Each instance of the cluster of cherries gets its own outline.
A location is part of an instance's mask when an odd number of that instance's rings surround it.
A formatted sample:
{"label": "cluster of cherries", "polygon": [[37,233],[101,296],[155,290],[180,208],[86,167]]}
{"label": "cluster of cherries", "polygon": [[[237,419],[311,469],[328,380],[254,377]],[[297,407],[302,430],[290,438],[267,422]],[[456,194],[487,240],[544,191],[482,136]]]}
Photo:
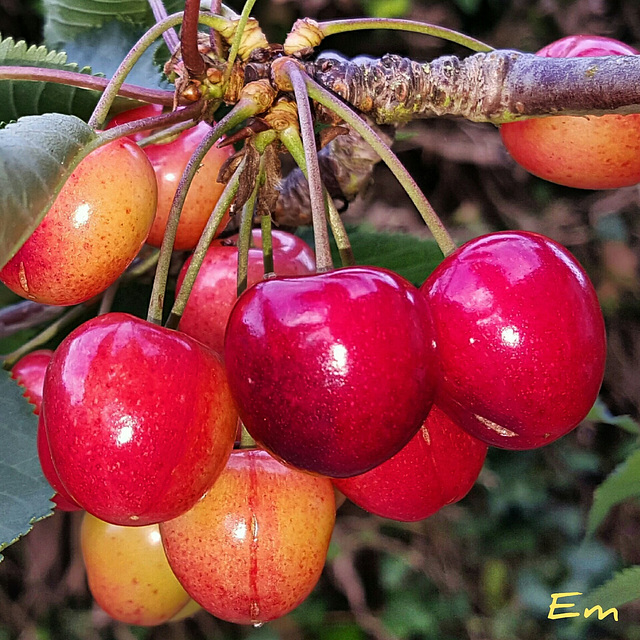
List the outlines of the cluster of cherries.
{"label": "cluster of cherries", "polygon": [[[501,232],[475,238],[448,256],[419,288],[393,272],[375,267],[348,267],[316,274],[313,252],[297,237],[275,230],[273,248],[276,277],[264,279],[259,234],[249,252],[249,288],[236,300],[237,251],[233,239],[215,240],[208,251],[177,331],[122,313],[101,314],[72,331],[55,350],[30,353],[12,370],[39,414],[38,447],[44,473],[54,489],[59,509],[83,509],[82,544],[90,588],[99,605],[120,621],[149,625],[183,617],[201,606],[218,617],[237,623],[261,624],[291,611],[311,592],[322,571],[335,519],[336,495],[342,494],[373,514],[404,521],[420,520],[466,495],[478,477],[489,445],[515,450],[544,446],[575,428],[593,406],[603,378],[606,348],[604,322],[592,284],[571,254],[549,238],[530,232]],[[6,285],[32,299],[55,304],[76,304],[104,290],[129,264],[155,224],[160,225],[155,242],[163,233],[160,213],[155,219],[158,162],[148,163],[161,148],[140,150],[131,140],[119,140],[91,154],[78,167],[38,229],[0,274]],[[235,449],[241,424],[255,441],[256,447]],[[205,223],[192,222],[196,231],[179,246],[192,249]],[[187,199],[182,221],[199,208]],[[199,215],[204,221],[213,207],[208,201]],[[106,162],[115,164],[113,175],[106,175]],[[158,210],[173,198],[160,196]]]}

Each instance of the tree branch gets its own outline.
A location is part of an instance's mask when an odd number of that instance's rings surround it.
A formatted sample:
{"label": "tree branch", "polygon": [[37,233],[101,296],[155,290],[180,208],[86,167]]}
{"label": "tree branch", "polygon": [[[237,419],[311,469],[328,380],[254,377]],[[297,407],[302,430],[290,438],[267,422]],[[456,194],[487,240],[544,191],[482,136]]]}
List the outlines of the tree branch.
{"label": "tree branch", "polygon": [[442,116],[456,116],[479,122],[491,122],[498,124],[531,117],[559,114],[566,115],[601,115],[605,113],[640,113],[640,56],[616,56],[573,58],[548,58],[507,50],[476,54],[464,59],[446,55],[427,63],[420,63],[395,55],[387,55],[378,60],[355,62],[336,57],[321,59],[307,66],[307,71],[318,83],[336,93],[357,109],[373,118],[379,124],[401,124],[414,119]]}

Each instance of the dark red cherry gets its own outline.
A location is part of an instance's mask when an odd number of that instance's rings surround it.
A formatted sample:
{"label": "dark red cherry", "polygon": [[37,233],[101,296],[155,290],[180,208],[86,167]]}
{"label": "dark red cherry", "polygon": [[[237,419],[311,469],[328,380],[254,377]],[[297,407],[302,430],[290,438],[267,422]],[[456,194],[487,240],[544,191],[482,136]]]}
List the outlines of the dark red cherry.
{"label": "dark red cherry", "polygon": [[232,311],[227,327],[224,350],[230,385],[244,424],[259,444],[284,461],[299,468],[334,477],[345,477],[360,474],[383,462],[402,448],[420,428],[431,406],[439,371],[428,304],[412,284],[388,270],[366,267],[349,267],[322,274],[272,279],[258,283],[243,294]]}
{"label": "dark red cherry", "polygon": [[486,456],[487,445],[472,436],[455,424],[447,415],[434,405],[422,427],[396,455],[364,474],[350,478],[334,479],[334,485],[353,502],[362,508],[379,516],[402,521],[415,521],[427,518],[444,506],[461,500],[470,490],[478,477]]}
{"label": "dark red cherry", "polygon": [[443,376],[435,402],[471,434],[492,445],[509,449],[535,448],[549,443],[573,429],[585,417],[595,401],[603,378],[606,348],[603,318],[593,286],[580,265],[566,249],[550,239],[539,234],[513,231],[490,234],[470,241],[444,260],[422,286],[432,309]]}

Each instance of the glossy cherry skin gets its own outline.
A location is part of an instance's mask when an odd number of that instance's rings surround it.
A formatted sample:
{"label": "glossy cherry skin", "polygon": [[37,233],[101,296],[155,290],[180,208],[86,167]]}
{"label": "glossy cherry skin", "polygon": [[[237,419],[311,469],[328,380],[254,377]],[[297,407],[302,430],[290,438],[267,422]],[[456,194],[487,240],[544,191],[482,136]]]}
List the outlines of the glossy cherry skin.
{"label": "glossy cherry skin", "polygon": [[514,231],[494,233],[471,240],[445,259],[421,287],[431,304],[443,374],[435,403],[473,435],[492,445],[509,449],[529,449],[547,444],[573,429],[585,417],[595,401],[603,378],[606,349],[604,322],[593,286],[581,267],[568,251],[550,239],[538,234]]}
{"label": "glossy cherry skin", "polygon": [[346,477],[361,474],[397,453],[420,428],[432,404],[439,371],[429,306],[416,288],[396,273],[372,267],[349,267],[317,275],[280,278],[260,282],[245,292],[239,299],[230,316],[225,339],[225,358],[231,387],[241,419],[254,439],[278,458],[298,468],[333,477]]}
{"label": "glossy cherry skin", "polygon": [[83,517],[81,529],[81,547],[90,590],[97,604],[113,618],[124,623],[145,626],[159,625],[172,619],[182,611],[191,601],[189,596],[176,578],[167,561],[159,531],[158,525],[127,527],[109,524],[87,513]]}
{"label": "glossy cherry skin", "polygon": [[37,449],[43,473],[48,482],[57,493],[52,499],[60,510],[73,511],[80,509],[63,488],[53,465],[44,427],[43,419],[40,414],[45,373],[53,354],[53,350],[43,349],[34,351],[26,355],[17,362],[12,369],[11,374],[16,381],[25,388],[24,395],[30,403],[34,405],[34,413],[39,416],[37,432]]}
{"label": "glossy cherry skin", "polygon": [[[182,175],[192,155],[202,140],[212,128],[206,123],[202,122],[177,136],[173,141],[160,144],[147,145],[143,149],[155,170],[158,186],[158,207],[154,222],[146,242],[157,247],[161,246],[172,202]],[[175,250],[194,249],[205,226],[224,188],[224,184],[217,182],[217,176],[223,164],[234,152],[233,147],[228,146],[220,148],[214,145],[206,154],[191,185],[182,211],[174,245]],[[147,105],[118,115],[111,122],[109,127],[160,114],[162,110],[158,105]],[[227,214],[219,226],[219,232],[223,231],[229,219]]]}
{"label": "glossy cherry skin", "polygon": [[[199,340],[219,353],[223,351],[225,329],[229,316],[237,298],[237,268],[238,260],[237,235],[224,240],[214,240],[208,250],[193,287],[179,325],[179,329]],[[310,274],[315,272],[315,257],[313,251],[304,241],[289,233],[273,230],[272,235],[273,256],[275,273],[282,276]],[[248,287],[263,279],[264,271],[260,229],[253,231],[253,247],[249,249],[248,264]],[[191,261],[190,257],[181,270],[178,280],[178,290],[182,285],[185,275]]]}
{"label": "glossy cherry skin", "polygon": [[193,599],[218,618],[240,624],[258,624],[283,616],[301,603],[313,589],[322,572],[335,519],[335,505],[333,489],[329,479],[311,475],[282,465],[265,452],[258,450],[236,450],[232,454],[225,470],[207,494],[186,514],[160,525],[160,530],[169,562],[177,577]]}
{"label": "glossy cherry skin", "polygon": [[220,358],[213,352],[188,336],[122,313],[109,313],[90,320],[69,334],[55,352],[45,379],[43,408],[48,439],[55,467],[64,486],[75,501],[98,518],[118,525],[146,525],[173,518],[189,509],[206,491],[224,467],[234,442],[237,418]]}
{"label": "glossy cherry skin", "polygon": [[11,377],[15,379],[19,384],[25,388],[24,396],[30,403],[34,405],[34,413],[39,414],[42,402],[42,394],[46,369],[54,352],[48,349],[41,349],[29,353],[20,359],[13,367],[11,371]]}
{"label": "glossy cherry skin", "polygon": [[157,191],[155,175],[152,167],[142,150],[130,140],[120,139],[99,148],[84,158],[68,179],[41,223],[16,254],[0,272],[0,278],[12,291],[28,299],[47,304],[70,305],[82,302],[102,292],[118,278],[138,253],[149,232],[155,215]]}
{"label": "glossy cherry skin", "polygon": [[455,424],[447,415],[434,405],[422,427],[404,448],[390,459],[364,474],[350,478],[334,479],[334,485],[358,506],[376,515],[399,521],[418,521],[431,516],[441,508],[464,498],[473,486],[484,463],[488,447]]}
{"label": "glossy cherry skin", "polygon": [[[500,130],[503,142],[513,158],[528,171],[544,179],[567,186],[588,189],[609,189],[633,185],[640,182],[640,114],[619,115],[609,114],[602,116],[557,116],[545,118],[536,118],[503,125]],[[577,35],[564,38],[541,49],[536,55],[547,57],[574,57],[618,55],[637,55],[639,51],[621,42],[603,37],[587,35]]]}

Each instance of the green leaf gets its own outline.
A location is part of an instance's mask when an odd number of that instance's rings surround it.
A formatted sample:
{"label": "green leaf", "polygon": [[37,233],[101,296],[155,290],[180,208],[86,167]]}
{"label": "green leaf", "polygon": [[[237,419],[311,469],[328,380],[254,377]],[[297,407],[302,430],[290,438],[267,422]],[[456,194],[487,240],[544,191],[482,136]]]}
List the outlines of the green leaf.
{"label": "green leaf", "polygon": [[594,494],[594,500],[588,516],[587,529],[587,535],[592,536],[603,521],[613,506],[627,499],[640,496],[640,449],[637,449],[608,476],[596,490]]}
{"label": "green leaf", "polygon": [[[377,231],[367,224],[348,228],[347,230],[357,264],[362,265],[383,267],[396,272],[415,284],[419,286],[442,260],[443,256],[435,241],[430,239],[423,239],[404,233],[389,233]],[[313,246],[313,235],[310,228],[304,228],[297,231],[300,236]],[[335,264],[340,265],[340,258],[335,244],[332,239],[332,252]]]}
{"label": "green leaf", "polygon": [[618,427],[634,435],[640,435],[640,427],[637,422],[627,415],[617,416],[613,416],[608,408],[599,397],[588,415],[586,419],[596,422],[610,425]]}
{"label": "green leaf", "polygon": [[613,607],[618,607],[630,602],[636,600],[640,597],[640,566],[631,566],[617,573],[608,581],[585,596],[580,602],[580,607],[591,608],[598,605],[601,606],[604,612]]}
{"label": "green leaf", "polygon": [[[46,42],[52,45],[57,46],[71,41],[84,32],[101,28],[109,22],[116,19],[138,25],[144,25],[149,26],[154,22],[152,13],[147,0],[44,0],[45,27],[44,32]],[[184,8],[184,0],[167,0],[164,4],[169,14]]]}
{"label": "green leaf", "polygon": [[0,552],[30,531],[34,523],[52,514],[53,505],[50,500],[54,493],[42,473],[37,451],[36,437],[38,420],[33,411],[33,406],[22,396],[23,390],[4,370],[0,370],[0,439],[2,443],[0,450],[0,540]]}
{"label": "green leaf", "polygon": [[85,155],[85,146],[97,136],[88,125],[76,117],[58,114],[48,114],[39,116],[27,116],[0,130],[0,269],[10,260],[39,224],[51,205],[75,162]]}

